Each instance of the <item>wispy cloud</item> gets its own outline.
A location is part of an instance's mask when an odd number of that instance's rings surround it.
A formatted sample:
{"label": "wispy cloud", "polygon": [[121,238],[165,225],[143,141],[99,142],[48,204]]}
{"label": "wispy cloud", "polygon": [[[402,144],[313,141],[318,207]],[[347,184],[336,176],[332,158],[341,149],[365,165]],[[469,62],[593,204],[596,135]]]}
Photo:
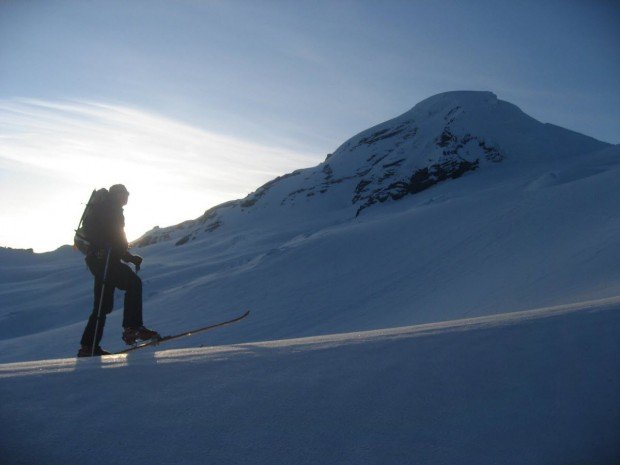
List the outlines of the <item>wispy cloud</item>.
{"label": "wispy cloud", "polygon": [[[81,211],[80,201],[92,188],[108,186],[120,182],[126,183],[133,195],[127,208],[128,234],[134,236],[157,224],[164,226],[197,216],[205,209],[222,202],[241,197],[277,175],[319,162],[317,157],[253,143],[217,134],[162,116],[131,107],[97,102],[55,102],[19,99],[0,102],[0,209],[3,219],[0,245],[29,246],[39,250],[52,248],[68,241],[68,234]],[[45,218],[51,227],[44,237],[37,237],[31,230],[33,217],[40,221]],[[54,198],[58,207],[51,213],[45,201]],[[27,199],[32,204],[26,209],[21,199]]]}

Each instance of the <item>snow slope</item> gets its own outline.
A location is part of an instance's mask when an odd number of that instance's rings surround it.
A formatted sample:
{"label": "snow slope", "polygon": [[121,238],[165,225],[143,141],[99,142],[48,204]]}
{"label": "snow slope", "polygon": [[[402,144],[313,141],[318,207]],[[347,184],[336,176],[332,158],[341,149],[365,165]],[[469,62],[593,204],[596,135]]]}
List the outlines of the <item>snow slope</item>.
{"label": "snow slope", "polygon": [[87,360],[65,359],[0,365],[0,411],[4,420],[0,426],[0,450],[5,464],[104,464],[128,462],[179,464],[211,463],[250,464],[292,463],[299,464],[518,464],[539,465],[569,464],[608,465],[620,462],[620,299],[611,299],[583,304],[387,330],[208,348],[149,352]]}

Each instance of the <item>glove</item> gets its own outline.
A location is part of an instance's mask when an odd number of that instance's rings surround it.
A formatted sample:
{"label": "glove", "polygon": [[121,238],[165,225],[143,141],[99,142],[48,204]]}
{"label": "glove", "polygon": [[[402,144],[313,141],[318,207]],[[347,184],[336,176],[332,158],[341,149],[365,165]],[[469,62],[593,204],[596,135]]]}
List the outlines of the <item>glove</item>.
{"label": "glove", "polygon": [[136,268],[136,271],[139,271],[143,259],[141,256],[137,255],[133,255],[128,252],[126,252],[123,258],[122,257],[123,261],[134,264]]}

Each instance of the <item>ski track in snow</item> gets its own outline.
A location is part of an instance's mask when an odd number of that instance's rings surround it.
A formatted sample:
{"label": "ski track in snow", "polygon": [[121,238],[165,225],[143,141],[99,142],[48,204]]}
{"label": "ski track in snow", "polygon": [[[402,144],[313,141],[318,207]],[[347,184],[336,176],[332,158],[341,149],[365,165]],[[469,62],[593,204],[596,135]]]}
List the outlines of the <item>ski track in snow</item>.
{"label": "ski track in snow", "polygon": [[[620,305],[620,297],[525,311],[515,312],[402,327],[310,337],[202,348],[180,349],[164,349],[157,351],[147,349],[133,355],[123,354],[105,357],[102,363],[108,367],[126,366],[127,358],[136,355],[140,356],[144,352],[155,352],[155,359],[167,361],[171,360],[198,359],[203,356],[209,357],[215,354],[218,358],[230,356],[234,357],[254,348],[287,348],[293,350],[316,350],[336,346],[374,342],[378,340],[418,337],[457,331],[465,331],[517,324],[527,321],[554,317],[575,312],[593,312],[619,309]],[[56,359],[0,364],[0,378],[11,377],[32,374],[41,374],[61,372],[74,369],[77,362],[90,362],[90,360],[81,360],[73,358]],[[149,355],[144,357],[147,362],[153,358]],[[243,320],[239,324],[245,324]]]}

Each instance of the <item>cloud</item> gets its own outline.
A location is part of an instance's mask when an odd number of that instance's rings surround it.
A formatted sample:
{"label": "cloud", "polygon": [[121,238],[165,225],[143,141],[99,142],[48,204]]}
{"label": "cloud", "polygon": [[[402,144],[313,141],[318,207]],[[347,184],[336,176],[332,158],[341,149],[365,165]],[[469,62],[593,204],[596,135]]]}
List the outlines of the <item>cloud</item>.
{"label": "cloud", "polygon": [[[155,225],[165,226],[198,216],[207,208],[228,200],[242,197],[277,175],[317,163],[317,157],[254,143],[210,132],[163,116],[127,106],[95,102],[56,102],[20,99],[0,102],[0,180],[0,209],[4,218],[0,244],[34,248],[38,250],[53,248],[67,242],[68,233],[81,214],[81,205],[92,189],[122,182],[128,186],[133,195],[126,210],[128,236],[135,237]],[[32,217],[46,219],[50,227],[45,239],[32,233]],[[49,205],[50,198],[66,208],[59,209]]]}

